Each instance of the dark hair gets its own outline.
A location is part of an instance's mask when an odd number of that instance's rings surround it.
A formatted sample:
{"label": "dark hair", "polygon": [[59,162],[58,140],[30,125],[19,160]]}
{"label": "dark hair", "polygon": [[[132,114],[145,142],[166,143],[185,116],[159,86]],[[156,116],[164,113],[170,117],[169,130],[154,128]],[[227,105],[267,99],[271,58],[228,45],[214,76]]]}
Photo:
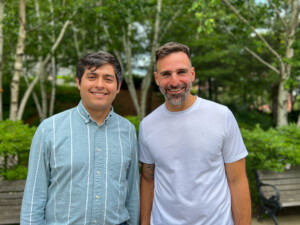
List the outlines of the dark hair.
{"label": "dark hair", "polygon": [[103,51],[93,53],[87,54],[80,58],[79,62],[77,64],[76,72],[76,76],[79,80],[79,84],[81,84],[81,80],[84,73],[87,69],[89,70],[93,68],[95,68],[95,70],[100,67],[106,64],[110,64],[113,66],[117,81],[118,88],[123,79],[122,70],[120,64],[116,58],[112,55],[108,53]]}
{"label": "dark hair", "polygon": [[178,43],[174,42],[170,42],[163,45],[156,50],[156,55],[155,53],[156,58],[156,62],[160,59],[171,54],[171,53],[180,52],[184,52],[188,57],[191,62],[191,53],[189,48],[185,45]]}

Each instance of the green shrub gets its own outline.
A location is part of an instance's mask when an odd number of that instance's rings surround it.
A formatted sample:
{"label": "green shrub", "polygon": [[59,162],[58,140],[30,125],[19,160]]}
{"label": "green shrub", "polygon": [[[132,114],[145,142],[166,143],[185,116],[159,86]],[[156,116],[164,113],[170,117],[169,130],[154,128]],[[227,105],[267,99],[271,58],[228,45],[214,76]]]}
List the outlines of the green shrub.
{"label": "green shrub", "polygon": [[127,119],[135,126],[137,134],[138,135],[139,128],[140,120],[139,116],[126,116],[125,118]]}
{"label": "green shrub", "polygon": [[265,131],[258,124],[253,130],[241,129],[241,130],[245,144],[249,153],[247,160],[247,173],[249,181],[250,190],[252,199],[253,211],[256,211],[258,204],[258,194],[257,192],[255,178],[253,170],[256,169],[263,169],[275,171],[279,172],[284,170],[285,165],[289,164],[292,165],[300,165],[300,128],[294,124],[277,128],[270,128]]}
{"label": "green shrub", "polygon": [[300,128],[293,124],[291,125],[278,128],[270,128],[266,131],[262,130],[258,124],[252,131],[244,129],[241,130],[245,144],[249,152],[249,155],[247,159],[250,168],[273,170],[274,171],[283,171],[286,164],[296,165],[300,165]]}
{"label": "green shrub", "polygon": [[[0,167],[1,175],[4,179],[25,179],[27,172],[27,166],[30,148],[32,138],[37,127],[30,127],[26,125],[21,121],[15,121],[6,120],[4,121],[0,121],[0,157],[3,157],[4,161],[3,165]],[[16,160],[16,162],[13,162],[12,159]]]}

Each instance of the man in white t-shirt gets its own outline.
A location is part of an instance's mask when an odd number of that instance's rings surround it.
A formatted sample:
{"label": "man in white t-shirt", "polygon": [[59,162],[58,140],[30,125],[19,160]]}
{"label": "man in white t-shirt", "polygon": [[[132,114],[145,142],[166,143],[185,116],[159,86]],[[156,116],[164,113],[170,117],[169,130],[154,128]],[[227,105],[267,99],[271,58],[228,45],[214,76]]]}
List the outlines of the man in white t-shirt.
{"label": "man in white t-shirt", "polygon": [[248,153],[243,142],[238,125],[231,111],[225,106],[194,96],[190,93],[191,85],[195,78],[195,72],[191,64],[191,55],[188,47],[179,43],[171,42],[160,47],[156,52],[157,69],[155,73],[155,80],[165,98],[165,103],[141,121],[139,132],[139,159],[142,163],[141,186],[141,225],[149,225],[247,225],[251,223],[251,203],[247,178],[245,170],[245,158]]}

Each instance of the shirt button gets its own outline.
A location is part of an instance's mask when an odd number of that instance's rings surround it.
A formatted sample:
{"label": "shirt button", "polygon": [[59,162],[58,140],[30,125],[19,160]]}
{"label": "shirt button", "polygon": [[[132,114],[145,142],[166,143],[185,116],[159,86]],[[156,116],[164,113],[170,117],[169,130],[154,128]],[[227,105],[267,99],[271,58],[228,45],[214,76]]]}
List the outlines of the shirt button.
{"label": "shirt button", "polygon": [[100,152],[100,148],[97,148],[97,151]]}
{"label": "shirt button", "polygon": [[96,220],[92,221],[94,222],[95,225],[97,221]]}
{"label": "shirt button", "polygon": [[100,174],[100,171],[98,169],[97,174]]}
{"label": "shirt button", "polygon": [[99,197],[97,194],[96,196],[97,200]]}

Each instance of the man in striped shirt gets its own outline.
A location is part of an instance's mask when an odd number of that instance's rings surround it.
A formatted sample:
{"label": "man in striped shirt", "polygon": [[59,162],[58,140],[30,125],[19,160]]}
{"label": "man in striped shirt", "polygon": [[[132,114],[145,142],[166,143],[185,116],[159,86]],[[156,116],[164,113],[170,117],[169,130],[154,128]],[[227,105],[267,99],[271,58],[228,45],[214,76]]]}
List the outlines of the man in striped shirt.
{"label": "man in striped shirt", "polygon": [[135,225],[139,224],[139,179],[136,132],[135,128],[129,121],[115,113],[111,105],[116,96],[119,92],[122,80],[122,74],[119,62],[111,55],[105,51],[84,55],[79,61],[77,65],[76,77],[78,89],[80,90],[81,100],[78,106],[53,116],[43,121],[38,128],[32,142],[30,153],[28,173],[21,211],[21,224],[58,224],[92,224],[111,225],[122,224]]}

